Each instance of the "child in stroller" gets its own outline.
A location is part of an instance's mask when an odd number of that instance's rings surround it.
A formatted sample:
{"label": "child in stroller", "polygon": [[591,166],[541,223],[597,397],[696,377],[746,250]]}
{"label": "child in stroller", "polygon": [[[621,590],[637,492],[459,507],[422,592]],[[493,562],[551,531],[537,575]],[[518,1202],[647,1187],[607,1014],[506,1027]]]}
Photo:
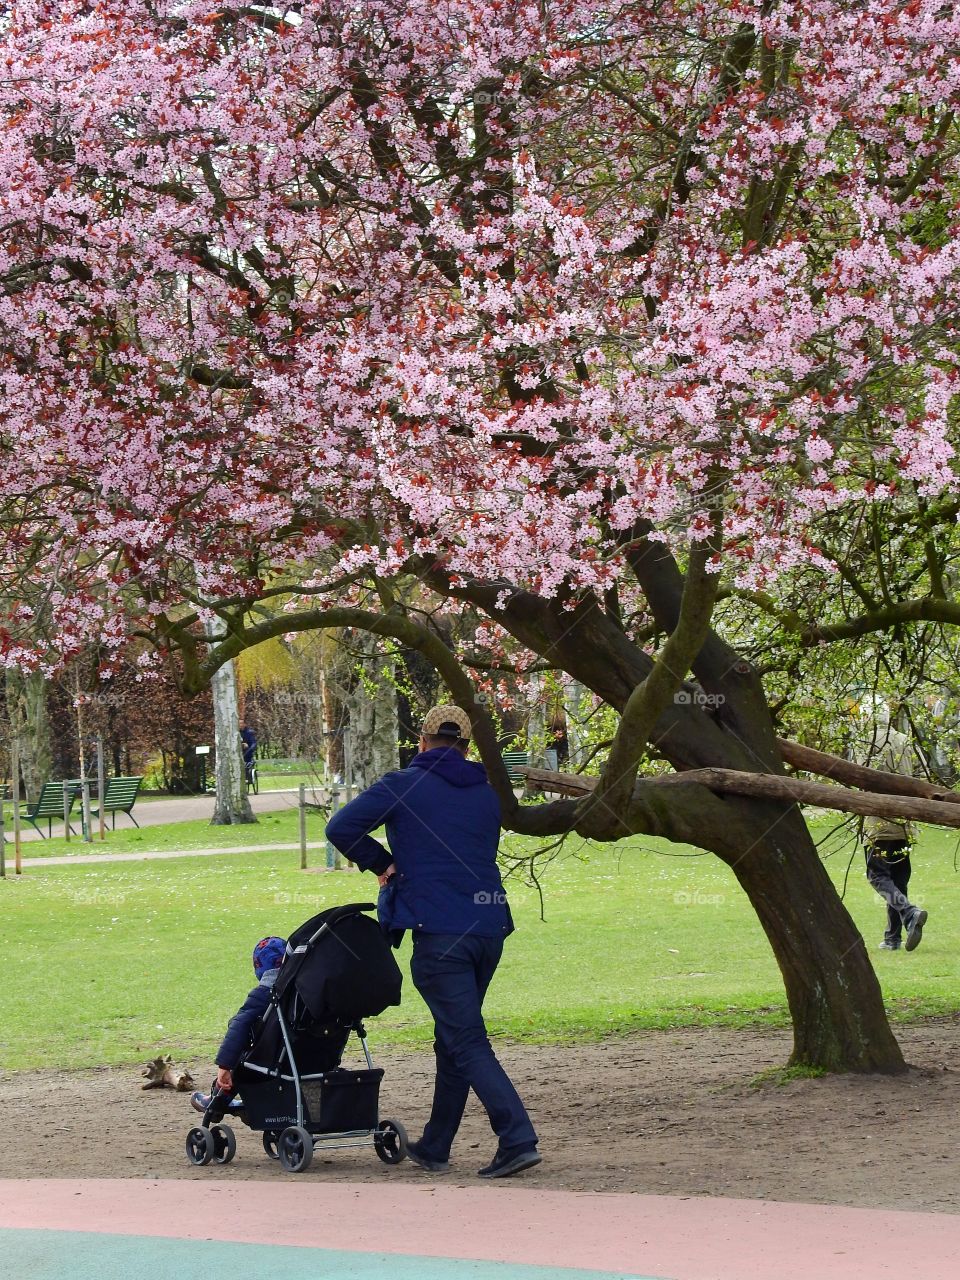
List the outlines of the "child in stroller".
{"label": "child in stroller", "polygon": [[192,1107],[203,1115],[210,1107],[214,1089],[220,1089],[227,1110],[235,1113],[242,1110],[242,1103],[234,1096],[233,1073],[244,1053],[252,1046],[253,1038],[270,1003],[270,994],[285,956],[286,940],[277,936],[268,936],[259,940],[253,950],[252,961],[258,985],[250,991],[243,1005],[229,1021],[227,1031],[215,1058],[217,1077],[209,1095],[196,1090],[191,1097]]}
{"label": "child in stroller", "polygon": [[[374,1068],[362,1020],[400,1002],[401,974],[391,949],[377,922],[365,913],[374,910],[373,904],[351,904],[326,910],[299,927],[285,944],[278,938],[262,939],[253,955],[260,982],[232,1021],[217,1056],[218,1076],[210,1095],[196,1095],[192,1105],[205,1111],[201,1123],[189,1131],[186,1141],[187,1158],[195,1165],[230,1162],[237,1150],[234,1132],[221,1122],[227,1113],[262,1133],[264,1150],[289,1173],[307,1168],[318,1145],[326,1149],[372,1145],[385,1164],[400,1163],[406,1155],[406,1135],[400,1123],[379,1118],[379,1088],[384,1072]],[[360,1039],[367,1069],[343,1069],[340,1061],[352,1033]]]}

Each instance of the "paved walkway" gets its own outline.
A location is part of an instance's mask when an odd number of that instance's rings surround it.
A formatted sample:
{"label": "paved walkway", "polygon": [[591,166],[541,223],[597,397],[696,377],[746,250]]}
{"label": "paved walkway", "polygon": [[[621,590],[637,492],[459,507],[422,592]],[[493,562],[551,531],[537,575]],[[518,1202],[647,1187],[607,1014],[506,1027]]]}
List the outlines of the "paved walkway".
{"label": "paved walkway", "polygon": [[224,1176],[183,1181],[81,1180],[0,1181],[0,1251],[6,1275],[42,1280],[123,1280],[236,1280],[237,1275],[296,1276],[302,1280],[546,1280],[892,1280],[908,1274],[922,1280],[955,1280],[960,1271],[960,1216],[868,1210],[763,1201],[535,1191],[515,1181],[477,1188],[447,1187],[425,1175],[422,1186],[390,1184],[388,1171],[374,1184],[317,1183],[273,1169],[263,1181],[234,1183]]}
{"label": "paved walkway", "polygon": [[[189,850],[142,851],[116,854],[83,854],[21,859],[24,869],[71,865],[104,864],[199,857],[223,856],[277,851],[286,852],[299,850],[301,845],[292,843],[279,843],[241,846],[217,847]],[[308,850],[325,850],[327,845],[323,842],[307,842]]]}

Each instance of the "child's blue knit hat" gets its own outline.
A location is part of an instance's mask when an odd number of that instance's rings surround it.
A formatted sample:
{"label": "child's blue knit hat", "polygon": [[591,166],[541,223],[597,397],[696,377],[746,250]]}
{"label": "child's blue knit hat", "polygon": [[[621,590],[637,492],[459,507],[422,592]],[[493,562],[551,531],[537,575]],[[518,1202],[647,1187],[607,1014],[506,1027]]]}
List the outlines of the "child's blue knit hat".
{"label": "child's blue knit hat", "polygon": [[283,960],[286,948],[286,941],[282,937],[268,936],[261,939],[253,949],[253,964],[256,976],[259,980],[266,971],[279,967]]}

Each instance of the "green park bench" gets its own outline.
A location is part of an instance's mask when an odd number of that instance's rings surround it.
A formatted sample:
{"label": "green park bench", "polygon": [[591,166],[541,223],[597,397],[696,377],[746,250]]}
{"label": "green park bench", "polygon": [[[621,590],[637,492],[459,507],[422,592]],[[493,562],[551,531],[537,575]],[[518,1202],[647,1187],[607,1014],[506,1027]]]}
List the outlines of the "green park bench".
{"label": "green park bench", "polygon": [[525,776],[524,771],[529,763],[529,752],[520,750],[502,751],[502,759],[510,781],[515,784],[525,782]]}
{"label": "green park bench", "polygon": [[[42,786],[37,799],[32,805],[27,801],[21,817],[36,829],[43,839],[52,836],[52,820],[65,818],[65,807],[67,819],[79,794],[79,787],[69,783],[66,803],[64,796],[64,784],[59,781],[46,781]],[[48,821],[48,832],[45,838],[37,820],[44,818]]]}
{"label": "green park bench", "polygon": [[[115,829],[117,812],[126,814],[139,830],[139,824],[131,813],[143,780],[142,776],[106,778],[102,806],[104,814],[110,813],[112,817],[112,829]],[[91,820],[100,816],[100,809],[91,810]]]}

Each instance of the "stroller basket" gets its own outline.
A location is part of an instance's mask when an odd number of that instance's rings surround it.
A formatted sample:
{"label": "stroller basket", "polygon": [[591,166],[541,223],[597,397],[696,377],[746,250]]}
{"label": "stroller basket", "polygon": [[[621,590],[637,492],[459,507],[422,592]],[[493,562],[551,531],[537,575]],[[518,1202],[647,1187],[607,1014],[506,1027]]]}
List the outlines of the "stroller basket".
{"label": "stroller basket", "polygon": [[379,1091],[383,1073],[382,1069],[352,1071],[338,1069],[327,1074],[322,1081],[305,1081],[303,1085],[304,1099],[312,1122],[318,1125],[321,1132],[337,1132],[374,1129],[379,1122]]}
{"label": "stroller basket", "polygon": [[[382,1069],[348,1070],[337,1068],[317,1078],[303,1078],[301,1082],[303,1127],[316,1135],[375,1129],[379,1121],[379,1089],[384,1073]],[[296,1086],[292,1077],[245,1081],[242,1087],[245,1121],[250,1128],[276,1131],[298,1123]]]}

